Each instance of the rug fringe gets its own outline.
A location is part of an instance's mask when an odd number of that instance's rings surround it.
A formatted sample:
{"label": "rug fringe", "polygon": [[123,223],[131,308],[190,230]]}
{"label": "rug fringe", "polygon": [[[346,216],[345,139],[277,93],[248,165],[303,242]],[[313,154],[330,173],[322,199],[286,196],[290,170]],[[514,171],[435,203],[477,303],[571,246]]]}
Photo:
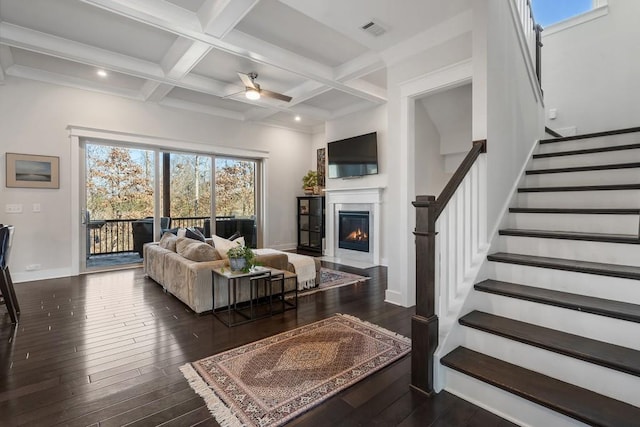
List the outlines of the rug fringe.
{"label": "rug fringe", "polygon": [[220,399],[195,370],[189,362],[179,368],[193,390],[203,398],[210,412],[221,427],[242,427],[244,425],[224,402]]}
{"label": "rug fringe", "polygon": [[371,328],[379,331],[386,334],[394,337],[408,344],[412,343],[411,339],[395,332],[389,330],[380,326],[348,314],[336,313],[338,315],[354,321],[360,322],[366,325]]}
{"label": "rug fringe", "polygon": [[[358,279],[341,284],[328,287],[324,288],[306,289],[298,292],[298,297],[302,297],[312,295],[316,293],[321,292],[327,291],[332,289],[336,289],[342,287],[364,282],[370,279],[368,276],[363,279]],[[291,299],[295,297],[292,295],[288,295],[285,299]]]}

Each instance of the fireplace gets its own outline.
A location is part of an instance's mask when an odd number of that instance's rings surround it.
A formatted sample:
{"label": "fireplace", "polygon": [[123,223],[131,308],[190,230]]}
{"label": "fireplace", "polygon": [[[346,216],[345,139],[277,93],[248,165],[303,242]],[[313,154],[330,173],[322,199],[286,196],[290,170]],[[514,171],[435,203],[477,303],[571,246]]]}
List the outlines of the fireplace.
{"label": "fireplace", "polygon": [[338,236],[338,246],[339,248],[365,252],[369,252],[369,211],[339,211],[338,216],[339,229]]}

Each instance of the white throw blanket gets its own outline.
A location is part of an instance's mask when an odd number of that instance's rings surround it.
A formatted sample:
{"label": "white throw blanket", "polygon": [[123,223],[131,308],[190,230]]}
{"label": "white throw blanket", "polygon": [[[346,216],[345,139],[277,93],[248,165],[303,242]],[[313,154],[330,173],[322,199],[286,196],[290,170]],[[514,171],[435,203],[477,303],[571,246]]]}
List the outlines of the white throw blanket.
{"label": "white throw blanket", "polygon": [[286,254],[288,258],[288,262],[294,266],[298,281],[298,288],[299,290],[311,288],[316,286],[315,280],[316,278],[315,262],[312,257],[298,254],[285,252],[267,248],[253,250],[257,255],[278,254]]}

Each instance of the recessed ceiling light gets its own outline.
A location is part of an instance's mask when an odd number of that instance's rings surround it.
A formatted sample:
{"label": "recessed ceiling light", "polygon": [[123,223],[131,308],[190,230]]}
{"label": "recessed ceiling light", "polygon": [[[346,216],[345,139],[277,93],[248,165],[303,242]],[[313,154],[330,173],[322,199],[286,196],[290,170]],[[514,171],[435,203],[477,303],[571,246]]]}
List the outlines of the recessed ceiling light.
{"label": "recessed ceiling light", "polygon": [[302,118],[298,115],[296,115],[294,119],[296,121],[300,121],[301,119]]}
{"label": "recessed ceiling light", "polygon": [[256,90],[252,88],[247,88],[245,92],[245,95],[247,99],[252,100],[256,100],[260,99],[260,93]]}
{"label": "recessed ceiling light", "polygon": [[96,71],[96,74],[101,77],[107,77],[108,74],[107,71],[103,70],[104,69],[100,69]]}

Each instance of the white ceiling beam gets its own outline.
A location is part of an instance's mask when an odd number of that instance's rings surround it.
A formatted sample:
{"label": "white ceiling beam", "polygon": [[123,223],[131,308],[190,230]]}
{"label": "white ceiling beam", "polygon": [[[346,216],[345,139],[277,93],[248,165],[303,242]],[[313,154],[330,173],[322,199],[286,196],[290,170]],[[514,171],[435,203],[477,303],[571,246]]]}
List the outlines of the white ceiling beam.
{"label": "white ceiling beam", "polygon": [[5,45],[0,45],[0,83],[4,82],[7,69],[14,65],[13,56],[10,47]]}
{"label": "white ceiling beam", "polygon": [[349,86],[360,91],[370,93],[375,95],[381,98],[387,98],[387,90],[381,87],[362,79],[354,79],[345,83]]}
{"label": "white ceiling beam", "polygon": [[0,43],[54,56],[63,59],[99,67],[141,78],[152,80],[158,82],[200,91],[217,96],[223,96],[234,91],[238,87],[209,78],[188,74],[179,80],[166,77],[163,69],[160,65],[86,45],[69,40],[49,35],[0,21]]}
{"label": "white ceiling beam", "polygon": [[171,90],[176,86],[172,85],[166,84],[150,80],[147,80],[143,85],[140,91],[145,101],[154,102],[159,102],[166,97]]}
{"label": "white ceiling beam", "polygon": [[334,78],[339,81],[343,82],[360,78],[375,71],[385,68],[386,66],[379,54],[372,52],[368,52],[334,68]]}
{"label": "white ceiling beam", "polygon": [[[334,79],[334,72],[333,68],[250,36],[237,30],[231,30],[223,40],[204,33],[198,20],[198,25],[194,25],[189,19],[182,19],[171,22],[167,22],[166,10],[157,6],[161,3],[156,0],[81,0],[86,3],[101,7],[115,13],[185,37],[201,41],[208,44],[217,49],[261,63],[279,68],[319,82],[377,104],[385,103],[387,99],[382,99],[372,94],[361,92]],[[196,14],[192,15],[197,22]]]}
{"label": "white ceiling beam", "polygon": [[238,22],[252,10],[259,0],[206,0],[198,10],[197,15],[204,33],[220,39],[224,38],[230,31],[234,29]]}
{"label": "white ceiling beam", "polygon": [[137,100],[142,100],[142,98],[137,90],[118,88],[111,85],[102,84],[92,81],[70,76],[19,65],[15,64],[7,70],[7,75],[27,79],[39,81],[68,87],[124,97]]}
{"label": "white ceiling beam", "polygon": [[174,80],[179,80],[189,73],[206,55],[213,48],[209,45],[201,42],[188,39],[182,37],[178,37],[164,56],[160,64],[167,77]]}
{"label": "white ceiling beam", "polygon": [[[164,56],[160,64],[166,76],[173,80],[179,80],[185,77],[202,59],[211,50],[211,46],[201,42],[195,41],[181,37],[178,37]],[[158,102],[166,96],[175,86],[148,80],[142,88],[142,93],[146,101]]]}
{"label": "white ceiling beam", "polygon": [[79,0],[83,2],[135,20],[176,34],[197,32],[196,33],[202,32],[202,26],[196,14],[167,1],[149,0]]}
{"label": "white ceiling beam", "polygon": [[245,120],[244,114],[226,109],[215,107],[173,98],[165,98],[160,101],[158,105],[192,111],[199,113],[203,113],[226,118],[243,121]]}
{"label": "white ceiling beam", "polygon": [[0,22],[0,43],[61,58],[128,74],[132,74],[139,77],[164,80],[164,73],[160,66],[154,63],[146,61],[87,45],[4,22]]}

